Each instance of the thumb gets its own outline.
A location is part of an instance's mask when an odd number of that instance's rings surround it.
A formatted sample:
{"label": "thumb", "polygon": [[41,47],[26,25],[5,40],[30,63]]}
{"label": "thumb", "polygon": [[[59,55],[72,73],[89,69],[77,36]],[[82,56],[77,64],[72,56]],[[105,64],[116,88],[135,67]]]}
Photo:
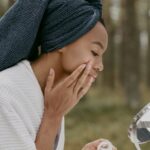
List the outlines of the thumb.
{"label": "thumb", "polygon": [[54,83],[55,74],[54,69],[51,68],[49,72],[49,76],[48,74],[46,85],[45,90],[49,92],[49,90],[50,92],[52,88]]}

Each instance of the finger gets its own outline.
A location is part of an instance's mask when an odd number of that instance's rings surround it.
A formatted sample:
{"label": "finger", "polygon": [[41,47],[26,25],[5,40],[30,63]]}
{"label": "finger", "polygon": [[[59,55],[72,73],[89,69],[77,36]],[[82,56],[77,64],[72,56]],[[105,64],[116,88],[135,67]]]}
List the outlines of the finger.
{"label": "finger", "polygon": [[77,82],[75,89],[74,87],[74,92],[77,93],[78,93],[81,88],[82,88],[85,83],[85,79],[86,80],[89,73],[91,69],[91,62],[89,63],[88,64],[85,70],[80,78]]}
{"label": "finger", "polygon": [[54,82],[55,74],[54,69],[51,68],[49,72],[49,74],[47,80],[45,89],[46,91],[50,91],[52,89]]}
{"label": "finger", "polygon": [[68,87],[77,80],[77,79],[83,70],[86,66],[86,64],[83,64],[79,66],[70,76],[66,78],[64,82],[65,82],[66,86]]}
{"label": "finger", "polygon": [[73,91],[74,93],[75,84],[76,86],[77,82],[75,82],[68,88],[71,88]]}
{"label": "finger", "polygon": [[85,95],[91,86],[92,83],[94,79],[91,77],[85,86],[85,88],[81,89],[78,94],[78,101]]}

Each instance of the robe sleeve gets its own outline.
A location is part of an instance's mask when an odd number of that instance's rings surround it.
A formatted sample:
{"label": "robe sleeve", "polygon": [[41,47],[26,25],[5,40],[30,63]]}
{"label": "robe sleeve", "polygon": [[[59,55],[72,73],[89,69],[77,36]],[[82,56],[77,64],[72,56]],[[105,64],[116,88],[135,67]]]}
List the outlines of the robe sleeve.
{"label": "robe sleeve", "polygon": [[[2,103],[0,103],[0,150],[36,150],[35,142],[34,142],[32,138],[19,115],[13,109],[10,105],[6,105]],[[0,101],[2,100],[0,96]]]}

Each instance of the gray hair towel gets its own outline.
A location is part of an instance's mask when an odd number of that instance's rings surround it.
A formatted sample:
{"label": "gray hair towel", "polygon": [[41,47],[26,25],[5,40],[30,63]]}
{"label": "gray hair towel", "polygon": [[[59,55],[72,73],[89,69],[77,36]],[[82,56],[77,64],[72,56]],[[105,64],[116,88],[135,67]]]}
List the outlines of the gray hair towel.
{"label": "gray hair towel", "polygon": [[23,59],[32,59],[38,52],[37,50],[38,46],[41,46],[41,51],[45,53],[61,48],[70,43],[76,40],[86,33],[94,27],[98,21],[101,21],[102,17],[102,5],[101,0],[17,0],[15,3],[6,13],[0,20],[0,71],[5,69],[14,65]]}

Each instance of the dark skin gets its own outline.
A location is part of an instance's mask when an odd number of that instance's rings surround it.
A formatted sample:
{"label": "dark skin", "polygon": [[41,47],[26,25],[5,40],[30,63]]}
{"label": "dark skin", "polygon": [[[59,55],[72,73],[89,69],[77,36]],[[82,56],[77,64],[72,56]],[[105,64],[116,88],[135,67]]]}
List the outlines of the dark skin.
{"label": "dark skin", "polygon": [[83,64],[87,64],[90,60],[92,64],[91,72],[90,70],[90,75],[94,77],[95,80],[96,76],[97,78],[98,72],[103,70],[103,64],[102,59],[103,55],[106,50],[108,41],[108,36],[106,31],[102,24],[98,22],[94,28],[89,32],[74,42],[66,46],[61,49],[45,54],[44,54],[38,59],[34,62],[32,62],[32,66],[36,76],[44,92],[44,90],[45,86],[47,77],[49,73],[50,68],[54,68],[56,76],[55,77],[55,84],[56,84],[61,80],[65,78],[71,74],[77,67]]}
{"label": "dark skin", "polygon": [[[86,34],[74,42],[62,48],[50,53],[42,54],[40,58],[33,62],[31,62],[31,65],[43,92],[44,98],[44,102],[45,108],[41,124],[35,143],[38,150],[53,150],[54,144],[55,139],[59,128],[61,123],[62,117],[66,115],[79,101],[88,91],[94,81],[97,77],[99,72],[103,70],[102,56],[106,50],[108,41],[108,36],[106,31],[102,24],[99,21],[94,28]],[[96,148],[101,141],[102,140],[97,140],[86,145],[82,150],[96,150]],[[115,148],[112,150],[116,150]]]}

